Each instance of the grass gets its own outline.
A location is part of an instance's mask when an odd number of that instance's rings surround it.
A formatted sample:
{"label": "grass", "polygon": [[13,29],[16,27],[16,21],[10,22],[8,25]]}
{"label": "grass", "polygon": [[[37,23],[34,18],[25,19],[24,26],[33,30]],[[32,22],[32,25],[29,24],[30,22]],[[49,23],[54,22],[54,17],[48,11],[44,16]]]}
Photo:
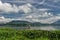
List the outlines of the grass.
{"label": "grass", "polygon": [[19,30],[8,28],[0,28],[0,40],[60,40],[60,30],[51,31],[41,30]]}

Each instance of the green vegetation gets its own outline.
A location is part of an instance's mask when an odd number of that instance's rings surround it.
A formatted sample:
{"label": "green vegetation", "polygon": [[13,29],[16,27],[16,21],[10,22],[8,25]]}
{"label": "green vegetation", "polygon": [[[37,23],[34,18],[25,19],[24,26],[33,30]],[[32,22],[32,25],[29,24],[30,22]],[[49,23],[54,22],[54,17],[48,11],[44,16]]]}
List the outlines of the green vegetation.
{"label": "green vegetation", "polygon": [[19,30],[7,28],[0,28],[0,40],[60,40],[60,30],[54,31],[48,31],[44,30],[46,31],[42,30]]}

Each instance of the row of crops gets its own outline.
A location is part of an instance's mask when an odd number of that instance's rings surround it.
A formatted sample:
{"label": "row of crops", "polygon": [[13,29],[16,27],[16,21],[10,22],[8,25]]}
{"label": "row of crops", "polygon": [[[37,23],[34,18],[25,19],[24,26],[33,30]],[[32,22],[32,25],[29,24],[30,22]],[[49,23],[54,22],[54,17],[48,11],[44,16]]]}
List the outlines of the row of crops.
{"label": "row of crops", "polygon": [[44,30],[46,31],[42,30],[18,30],[7,28],[0,28],[0,40],[60,40],[60,31],[59,30],[55,31],[48,31]]}

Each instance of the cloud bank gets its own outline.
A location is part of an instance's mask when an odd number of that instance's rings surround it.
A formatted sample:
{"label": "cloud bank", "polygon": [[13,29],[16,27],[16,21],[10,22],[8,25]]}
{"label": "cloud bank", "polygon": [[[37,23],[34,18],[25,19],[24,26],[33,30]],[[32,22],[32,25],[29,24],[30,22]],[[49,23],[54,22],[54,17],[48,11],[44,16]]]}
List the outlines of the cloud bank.
{"label": "cloud bank", "polygon": [[27,13],[31,11],[30,9],[31,5],[29,3],[25,5],[20,6],[12,5],[9,3],[2,3],[2,1],[0,1],[0,11],[3,12],[17,12],[22,11],[26,13]]}
{"label": "cloud bank", "polygon": [[[0,20],[0,21],[5,22],[9,21],[8,22],[11,20],[22,20],[32,22],[37,22],[50,24],[55,22],[59,20],[60,20],[60,16],[58,15],[56,16],[51,13],[52,12],[47,12],[52,9],[44,8],[39,8],[41,9],[36,8],[32,5],[29,3],[27,3],[23,5],[18,6],[14,5],[12,5],[9,3],[4,3],[0,1],[0,12],[6,12],[7,13],[12,12],[16,12],[16,13],[20,12],[24,12],[24,15],[21,15],[23,16],[16,19],[12,18],[14,19],[7,19],[5,18]],[[1,21],[4,20],[6,21]],[[43,3],[44,3],[44,2],[43,1]]]}

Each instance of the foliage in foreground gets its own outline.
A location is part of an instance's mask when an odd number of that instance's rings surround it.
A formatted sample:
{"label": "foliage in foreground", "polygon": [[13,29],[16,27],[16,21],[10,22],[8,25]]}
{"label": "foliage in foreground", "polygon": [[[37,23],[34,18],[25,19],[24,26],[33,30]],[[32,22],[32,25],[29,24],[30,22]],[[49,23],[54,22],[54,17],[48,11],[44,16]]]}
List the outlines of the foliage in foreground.
{"label": "foliage in foreground", "polygon": [[38,30],[18,30],[6,28],[2,28],[1,30],[0,28],[0,40],[60,40],[60,31],[50,31]]}

